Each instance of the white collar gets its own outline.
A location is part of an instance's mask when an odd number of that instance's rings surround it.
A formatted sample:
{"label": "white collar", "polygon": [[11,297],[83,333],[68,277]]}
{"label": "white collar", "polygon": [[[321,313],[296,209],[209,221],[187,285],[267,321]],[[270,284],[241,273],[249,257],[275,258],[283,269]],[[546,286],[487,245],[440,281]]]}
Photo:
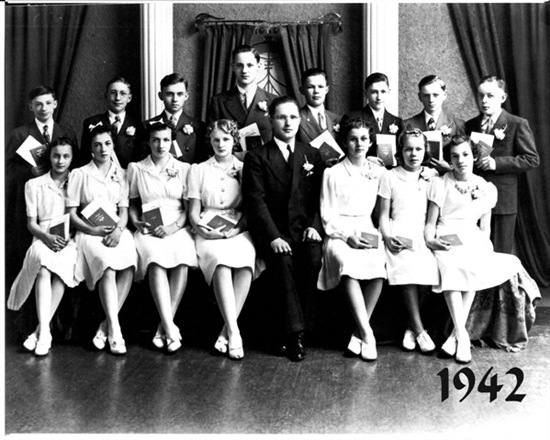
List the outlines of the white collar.
{"label": "white collar", "polygon": [[438,121],[441,114],[442,110],[440,110],[436,113],[433,115],[431,115],[424,110],[423,112],[424,114],[426,125],[427,125],[430,119],[433,118],[434,122],[437,124]]}
{"label": "white collar", "polygon": [[125,111],[119,112],[121,113],[116,114],[109,110],[108,111],[108,116],[111,124],[114,124],[115,120],[115,117],[118,116],[120,120],[121,126],[123,125],[125,118],[126,111],[125,113]]}
{"label": "white collar", "polygon": [[256,93],[258,86],[255,84],[251,86],[249,90],[244,89],[238,85],[237,84],[237,88],[240,94],[246,94],[248,103],[251,103]]}
{"label": "white collar", "polygon": [[383,109],[379,111],[374,110],[369,103],[369,108],[370,108],[376,120],[377,119],[379,118],[383,120],[384,118],[385,109]]}
{"label": "white collar", "polygon": [[44,129],[42,128],[47,125],[48,127],[48,131],[51,139],[53,133],[54,123],[53,118],[51,118],[45,123],[42,122],[35,118],[35,122],[40,132],[43,133]]}
{"label": "white collar", "polygon": [[486,122],[485,121],[489,119],[491,120],[493,125],[497,123],[496,122],[500,116],[502,112],[502,108],[500,108],[492,115],[490,117],[484,114],[483,113],[482,120],[482,124]]}
{"label": "white collar", "polygon": [[170,113],[166,110],[164,110],[164,112],[168,120],[170,120],[174,115],[176,118],[176,123],[178,122],[180,118],[183,111],[183,108],[177,112],[173,114]]}
{"label": "white collar", "polygon": [[312,114],[313,116],[317,116],[320,113],[324,115],[325,114],[325,110],[324,105],[322,105],[318,107],[311,107],[308,103],[307,106]]}
{"label": "white collar", "polygon": [[288,142],[285,142],[275,137],[273,137],[273,139],[282,153],[286,160],[288,157],[288,151],[287,146],[290,145],[292,153],[293,152],[295,152],[295,138]]}

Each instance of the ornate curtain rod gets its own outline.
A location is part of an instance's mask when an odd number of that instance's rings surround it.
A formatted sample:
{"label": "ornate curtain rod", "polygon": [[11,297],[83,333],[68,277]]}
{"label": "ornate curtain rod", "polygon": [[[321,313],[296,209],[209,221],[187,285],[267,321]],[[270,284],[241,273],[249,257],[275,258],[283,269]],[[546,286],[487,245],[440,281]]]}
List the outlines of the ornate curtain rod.
{"label": "ornate curtain rod", "polygon": [[338,14],[332,12],[316,19],[304,21],[278,21],[270,22],[263,20],[226,20],[225,18],[215,17],[206,13],[197,14],[195,21],[195,30],[199,32],[202,27],[211,26],[216,26],[222,24],[245,24],[268,27],[298,24],[325,24],[323,23],[331,24],[336,32],[342,32],[342,25],[341,16]]}

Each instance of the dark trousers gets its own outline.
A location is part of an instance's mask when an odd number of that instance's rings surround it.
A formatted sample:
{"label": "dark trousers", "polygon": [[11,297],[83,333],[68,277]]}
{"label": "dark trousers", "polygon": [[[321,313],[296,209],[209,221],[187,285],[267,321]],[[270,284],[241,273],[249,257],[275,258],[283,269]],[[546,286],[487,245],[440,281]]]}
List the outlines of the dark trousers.
{"label": "dark trousers", "polygon": [[322,244],[316,243],[288,241],[292,249],[292,255],[275,254],[271,249],[265,251],[264,256],[267,266],[267,270],[270,274],[270,289],[275,298],[279,313],[282,318],[282,331],[287,334],[304,331],[306,326],[305,324],[308,319],[307,312],[316,289],[317,278],[321,266]]}
{"label": "dark trousers", "polygon": [[517,214],[501,215],[493,214],[491,218],[491,232],[490,237],[494,247],[494,251],[501,253],[512,254],[514,243],[516,219]]}

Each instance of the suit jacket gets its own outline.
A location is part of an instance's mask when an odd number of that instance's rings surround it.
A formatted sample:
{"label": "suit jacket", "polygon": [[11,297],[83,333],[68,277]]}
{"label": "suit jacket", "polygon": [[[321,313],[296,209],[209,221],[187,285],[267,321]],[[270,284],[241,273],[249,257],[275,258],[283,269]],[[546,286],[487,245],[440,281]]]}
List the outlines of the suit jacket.
{"label": "suit jacket", "polygon": [[[243,199],[250,232],[254,241],[258,246],[260,252],[270,252],[270,242],[279,237],[286,240],[301,241],[305,228],[314,227],[321,235],[322,231],[319,210],[321,181],[324,165],[318,150],[308,145],[299,142],[295,143],[293,172],[276,144],[273,140],[246,153],[243,169]],[[306,161],[312,165],[311,174],[304,168]]]}
{"label": "suit jacket", "polygon": [[[496,169],[492,171],[483,171],[474,167],[474,172],[495,185],[498,191],[498,198],[497,205],[493,210],[493,214],[513,214],[517,213],[518,174],[536,168],[539,164],[539,156],[537,152],[534,137],[527,120],[510,114],[503,109],[490,134],[494,134],[494,129],[504,129],[504,137],[501,141],[495,137],[491,156],[495,159]],[[467,121],[465,125],[467,134],[474,132],[481,132],[482,114]]]}
{"label": "suit jacket", "polygon": [[[144,153],[141,142],[141,136],[142,127],[127,112],[124,121],[118,133],[114,139],[114,150],[121,165],[126,170],[128,163],[138,161],[144,158]],[[92,116],[84,120],[82,131],[81,146],[78,163],[78,166],[83,166],[90,162],[91,146],[91,138],[90,133],[92,128],[100,124],[111,128],[108,111],[104,113]]]}
{"label": "suit jacket", "polygon": [[[309,107],[306,105],[300,109],[300,114],[301,120],[299,130],[296,139],[300,142],[308,144],[323,132],[320,127],[317,118],[314,117]],[[336,134],[334,128],[340,118],[335,113],[325,110],[325,114],[327,129],[335,138]]]}
{"label": "suit jacket", "polygon": [[[208,154],[204,144],[205,130],[205,124],[182,111],[175,128],[173,132],[173,137],[177,142],[182,154],[177,160],[189,163],[198,163],[208,159]],[[144,122],[144,129],[156,121],[161,121],[166,124],[169,122],[164,111],[161,114]],[[148,139],[143,138],[144,151],[148,154],[149,150],[148,143]],[[192,126],[192,133],[186,134],[183,130],[186,126]]]}
{"label": "suit jacket", "polygon": [[[362,110],[354,111],[349,114],[345,114],[341,119],[340,126],[343,127],[343,124],[349,119],[360,118],[368,123],[372,126],[374,134],[395,134],[397,138],[404,128],[402,119],[392,114],[385,110],[383,119],[382,130],[379,129],[378,124],[369,105],[366,105]],[[366,155],[376,156],[376,147],[374,144]],[[339,140],[345,152],[345,140],[340,135]],[[397,131],[393,133],[389,130],[392,125],[397,126]]]}
{"label": "suit jacket", "polygon": [[[465,124],[463,120],[454,117],[448,114],[444,111],[442,111],[439,116],[438,120],[436,122],[436,130],[442,129],[440,127],[447,126],[452,132],[448,135],[443,137],[443,145],[447,145],[450,141],[451,137],[455,135],[465,135]],[[409,127],[418,129],[422,131],[429,131],[426,123],[424,110],[422,112],[414,116],[403,121],[403,125],[406,130]]]}
{"label": "suit jacket", "polygon": [[207,113],[207,122],[208,124],[216,120],[223,119],[228,119],[236,121],[239,128],[243,128],[253,123],[257,124],[264,143],[270,141],[272,137],[272,128],[267,109],[265,110],[260,108],[259,103],[265,100],[267,108],[276,97],[276,96],[258,87],[252,103],[251,103],[247,112],[243,107],[240,94],[236,86],[229,90],[213,96],[210,103]]}

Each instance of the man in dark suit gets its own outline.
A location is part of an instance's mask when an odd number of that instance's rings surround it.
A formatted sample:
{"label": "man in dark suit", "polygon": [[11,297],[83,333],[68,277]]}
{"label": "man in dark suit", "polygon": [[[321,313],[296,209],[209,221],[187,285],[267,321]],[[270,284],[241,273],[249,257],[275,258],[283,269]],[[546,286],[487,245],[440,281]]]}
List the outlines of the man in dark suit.
{"label": "man in dark suit", "polygon": [[[204,145],[204,136],[205,130],[204,123],[186,114],[183,108],[185,102],[188,98],[188,83],[179,73],[173,73],[166,76],[162,79],[160,84],[161,90],[158,95],[164,104],[164,111],[160,114],[144,122],[145,132],[149,126],[158,122],[162,122],[172,128],[172,138],[177,144],[181,153],[177,160],[189,163],[198,163],[208,159],[208,154]],[[148,155],[147,140],[143,140],[144,149]]]}
{"label": "man in dark suit", "polygon": [[257,124],[263,143],[270,141],[272,137],[272,129],[268,114],[269,106],[276,96],[258,87],[256,83],[258,74],[260,70],[260,57],[257,51],[251,46],[244,45],[234,48],[232,55],[232,69],[236,78],[236,85],[229,90],[213,96],[207,112],[207,123],[221,119],[230,119],[236,121],[240,130],[252,124]]}
{"label": "man in dark suit", "polygon": [[326,110],[324,103],[329,87],[327,84],[326,73],[321,68],[312,68],[305,71],[302,75],[302,83],[300,90],[306,100],[306,104],[300,110],[301,121],[297,137],[298,142],[309,143],[320,135],[326,130],[336,138],[337,130],[335,130],[339,117],[333,112]]}
{"label": "man in dark suit", "polygon": [[491,154],[485,157],[476,159],[474,172],[495,185],[498,191],[498,201],[492,212],[491,225],[491,238],[496,252],[512,253],[517,212],[518,186],[518,175],[535,168],[539,165],[539,156],[537,152],[533,134],[527,120],[511,114],[501,108],[507,97],[505,81],[495,76],[486,76],[481,79],[478,88],[478,103],[482,113],[476,117],[466,122],[466,133],[481,132],[491,134],[495,137]]}
{"label": "man in dark suit", "polygon": [[282,349],[291,361],[301,361],[306,353],[302,343],[302,335],[305,328],[303,311],[308,297],[314,291],[321,262],[321,239],[322,229],[319,214],[319,201],[323,162],[317,149],[295,141],[300,121],[298,105],[293,98],[282,97],[274,100],[269,108],[274,137],[271,141],[250,151],[245,157],[243,172],[243,198],[250,231],[258,252],[265,261],[273,279],[273,284],[283,320],[285,338]]}
{"label": "man in dark suit", "polygon": [[[454,135],[465,135],[465,130],[464,121],[454,117],[443,110],[443,104],[447,97],[446,86],[443,80],[436,75],[428,75],[420,80],[418,87],[418,96],[424,107],[422,112],[408,119],[404,120],[403,124],[405,129],[414,128],[424,131],[429,131],[440,130],[442,134],[442,140],[443,146],[446,146]],[[449,164],[442,157],[438,160],[432,157],[431,164],[435,168],[442,174],[450,170]]]}
{"label": "man in dark suit", "polygon": [[47,86],[40,85],[33,88],[29,93],[29,107],[34,116],[34,121],[13,130],[10,135],[7,144],[5,160],[5,171],[6,245],[6,253],[8,257],[6,267],[6,282],[11,284],[21,266],[25,253],[31,242],[32,237],[26,228],[27,220],[24,191],[25,183],[30,179],[45,174],[49,168],[49,159],[45,159],[34,167],[15,152],[30,137],[42,144],[47,145],[61,136],[68,138],[73,146],[73,153],[76,154],[78,147],[75,134],[70,128],[62,126],[54,121],[53,117],[57,104],[56,96],[54,90]]}
{"label": "man in dark suit", "polygon": [[91,138],[90,133],[92,129],[99,125],[112,127],[114,134],[114,151],[121,166],[126,170],[128,163],[141,160],[144,156],[140,140],[141,124],[138,124],[126,110],[128,104],[132,101],[131,86],[123,77],[115,77],[109,81],[106,87],[105,97],[107,101],[108,108],[107,112],[92,116],[84,120],[83,124],[80,154],[76,162],[78,166],[82,166],[88,163],[91,159]]}

